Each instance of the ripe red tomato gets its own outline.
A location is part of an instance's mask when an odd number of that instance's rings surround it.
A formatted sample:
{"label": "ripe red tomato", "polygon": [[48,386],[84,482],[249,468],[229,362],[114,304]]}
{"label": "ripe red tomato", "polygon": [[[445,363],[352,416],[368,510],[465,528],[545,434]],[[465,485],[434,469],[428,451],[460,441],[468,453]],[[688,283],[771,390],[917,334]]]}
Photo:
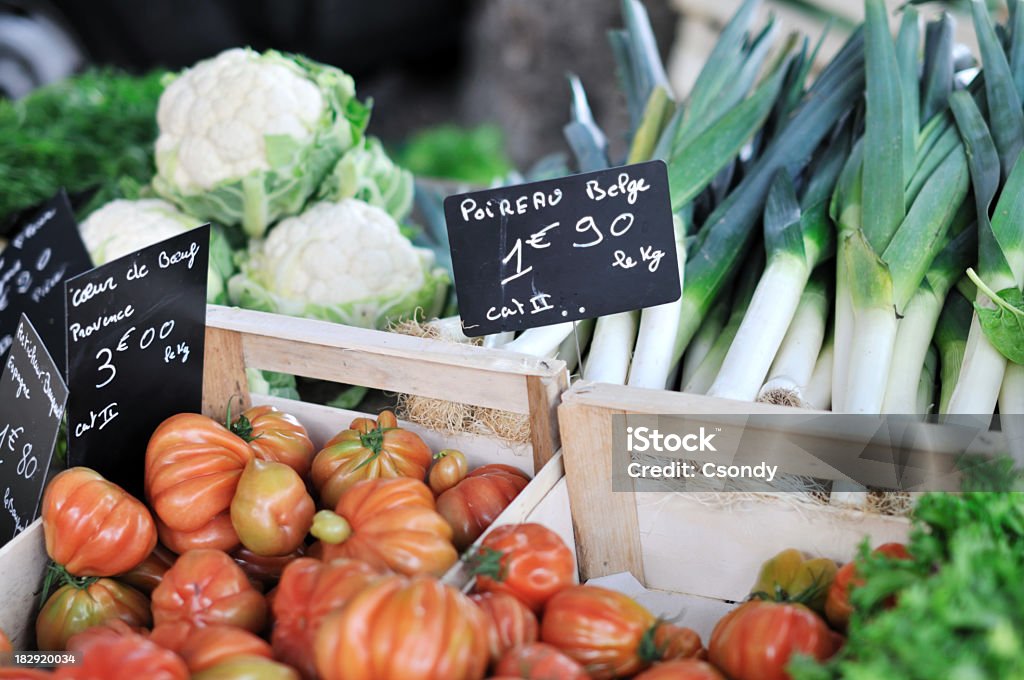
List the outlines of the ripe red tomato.
{"label": "ripe red tomato", "polygon": [[445,449],[434,455],[434,463],[430,470],[428,480],[430,486],[435,495],[439,495],[458,484],[467,476],[469,471],[468,462],[464,454],[458,450],[450,449]]}
{"label": "ripe red tomato", "polygon": [[341,558],[327,563],[312,558],[299,558],[284,569],[272,603],[274,623],[271,640],[275,656],[280,660],[296,668],[305,678],[315,678],[314,643],[317,630],[326,615],[344,605],[355,595],[380,578],[379,574],[365,562]]}
{"label": "ripe red tomato", "polygon": [[184,661],[172,652],[156,644],[139,633],[125,633],[109,629],[103,633],[92,635],[82,640],[76,640],[76,651],[79,658],[77,664],[64,666],[57,669],[54,678],[66,680],[136,680],[143,677],[149,680],[189,680],[189,673]]}
{"label": "ripe red tomato", "polygon": [[470,473],[460,482],[437,497],[437,509],[453,527],[455,547],[461,552],[468,548],[492,523],[530,481],[529,477],[517,468],[499,464],[481,466]]}
{"label": "ripe red tomato", "polygon": [[707,655],[699,635],[692,629],[668,623],[662,623],[657,629],[654,638],[654,642],[660,659],[667,661],[672,660],[705,659]]}
{"label": "ripe red tomato", "polygon": [[458,556],[451,542],[451,528],[435,510],[433,494],[424,482],[407,477],[364,480],[351,487],[338,503],[335,513],[324,511],[317,513],[312,530],[313,535],[321,539],[320,551],[324,562],[339,557],[363,560],[378,570],[389,570],[406,575],[421,574],[443,575],[457,560]]}
{"label": "ripe red tomato", "polygon": [[474,560],[476,579],[476,590],[480,592],[505,592],[514,596],[538,615],[551,596],[575,582],[574,554],[557,533],[540,524],[526,523],[499,526],[485,537]]}
{"label": "ripe red tomato", "polygon": [[190,673],[195,674],[236,657],[261,657],[272,660],[273,656],[270,644],[248,631],[234,626],[219,624],[201,627],[196,627],[184,622],[161,624],[155,628],[150,637],[152,641],[178,654],[185,661]]}
{"label": "ripe red tomato", "polygon": [[411,579],[388,576],[360,592],[343,608],[335,611],[324,619],[316,636],[315,649],[316,667],[322,680],[481,680],[489,660],[488,624],[484,613],[459,591],[428,576],[418,576]]}
{"label": "ripe red tomato", "polygon": [[483,610],[491,623],[490,646],[492,660],[497,661],[510,649],[538,641],[539,625],[534,613],[513,596],[506,593],[487,592],[470,595],[470,599]]}
{"label": "ripe red tomato", "polygon": [[363,417],[354,419],[349,427],[335,436],[314,458],[311,470],[312,481],[320,496],[321,503],[326,507],[335,507],[345,492],[359,481],[380,478],[410,477],[423,482],[432,457],[430,449],[417,434],[400,428],[392,411],[383,411],[376,420]]}
{"label": "ripe red tomato", "polygon": [[535,642],[508,651],[495,666],[495,675],[534,680],[556,679],[561,680],[586,680],[590,678],[581,665],[551,645]]}
{"label": "ripe red tomato", "polygon": [[229,551],[238,545],[239,541],[230,523],[229,508],[243,470],[254,454],[249,445],[222,425],[203,415],[186,413],[173,416],[164,421],[151,436],[146,452],[145,475],[146,494],[160,521],[171,532],[160,531],[161,542],[176,551],[203,547]]}
{"label": "ripe red tomato", "polygon": [[295,417],[268,405],[252,407],[242,413],[231,425],[230,430],[247,442],[259,460],[283,463],[293,469],[298,475],[305,477],[310,468],[315,450],[306,430]]}
{"label": "ripe red tomato", "polygon": [[151,621],[149,600],[141,593],[112,579],[100,578],[96,579],[85,579],[83,583],[71,582],[62,586],[51,595],[41,609],[36,620],[36,638],[39,649],[46,651],[64,651],[69,639],[76,634],[114,619],[119,619],[134,627],[147,627]]}
{"label": "ripe red tomato", "polygon": [[[829,590],[825,604],[825,614],[829,623],[838,630],[845,631],[853,609],[850,600],[850,591],[851,587],[863,585],[863,580],[857,576],[855,562],[851,561],[840,568]],[[908,560],[912,558],[903,543],[886,543],[877,547],[873,552],[895,559]]]}
{"label": "ripe red tomato", "polygon": [[621,593],[600,587],[580,585],[562,589],[547,602],[542,620],[541,640],[553,645],[582,665],[592,678],[606,680],[631,675],[643,670],[661,657],[654,640],[660,623],[648,610],[631,598]]}
{"label": "ripe red tomato", "polygon": [[169,622],[184,621],[196,626],[227,624],[255,632],[261,631],[266,623],[267,607],[265,599],[250,583],[242,570],[226,553],[216,550],[192,550],[181,555],[152,594],[152,607],[154,623],[158,625]]}
{"label": "ripe red tomato", "polygon": [[47,486],[42,501],[42,519],[47,552],[54,561],[76,576],[112,576],[132,569],[142,562],[155,547],[157,538],[155,525],[149,512],[144,505],[117,485],[104,479],[99,473],[83,466],[65,470],[54,477]]}
{"label": "ripe red tomato", "polygon": [[828,659],[840,646],[841,638],[830,630],[820,617],[804,605],[752,600],[742,604],[722,618],[714,628],[709,645],[709,661],[734,680],[789,680],[785,668],[793,654],[801,653],[822,660]]}
{"label": "ripe red tomato", "polygon": [[315,509],[314,501],[307,492],[304,481],[292,468],[282,463],[252,459],[246,466],[238,482],[237,488],[230,505],[230,515],[233,526],[242,544],[257,555],[268,556],[282,556],[293,552],[302,546],[311,525]]}
{"label": "ripe red tomato", "polygon": [[714,667],[703,661],[692,659],[656,663],[652,668],[637,675],[633,680],[725,680],[724,676],[719,673]]}
{"label": "ripe red tomato", "polygon": [[116,580],[131,586],[149,596],[162,579],[164,573],[170,568],[177,556],[164,546],[158,544],[150,554],[139,564],[134,568],[117,576]]}

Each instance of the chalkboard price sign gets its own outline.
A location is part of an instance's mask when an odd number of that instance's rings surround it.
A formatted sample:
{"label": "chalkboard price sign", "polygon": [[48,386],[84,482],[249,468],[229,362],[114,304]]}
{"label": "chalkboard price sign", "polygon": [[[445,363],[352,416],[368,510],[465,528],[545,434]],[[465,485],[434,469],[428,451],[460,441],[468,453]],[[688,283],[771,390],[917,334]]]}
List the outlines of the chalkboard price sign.
{"label": "chalkboard price sign", "polygon": [[67,281],[66,285],[68,368],[70,395],[68,410],[69,464],[89,466],[130,491],[141,492],[144,454],[149,437],[163,419],[180,412],[198,412],[201,408],[209,232],[208,224],[131,254]]}
{"label": "chalkboard price sign", "polygon": [[660,160],[561,178],[452,196],[445,199],[445,213],[453,261],[454,275],[464,333],[475,336],[591,318],[663,304],[678,299],[681,293],[666,166]]}
{"label": "chalkboard price sign", "polygon": [[33,319],[44,342],[51,352],[64,376],[65,342],[63,281],[92,268],[91,259],[78,233],[78,227],[66,194],[62,191],[23,224],[6,249],[0,252],[0,360],[13,344],[15,331],[23,312]]}
{"label": "chalkboard price sign", "polygon": [[28,318],[23,314],[16,329],[0,382],[0,486],[3,496],[3,510],[0,522],[0,547],[29,526],[36,517],[64,411],[68,393],[57,366]]}

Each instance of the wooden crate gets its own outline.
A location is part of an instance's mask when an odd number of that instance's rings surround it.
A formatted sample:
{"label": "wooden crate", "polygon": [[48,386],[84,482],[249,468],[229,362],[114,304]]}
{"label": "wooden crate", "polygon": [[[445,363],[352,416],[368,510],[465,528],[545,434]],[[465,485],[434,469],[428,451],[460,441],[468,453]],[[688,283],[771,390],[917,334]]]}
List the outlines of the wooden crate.
{"label": "wooden crate", "polygon": [[[489,462],[512,465],[534,475],[530,483],[492,526],[522,521],[539,505],[563,506],[553,523],[570,545],[573,540],[563,480],[561,493],[546,500],[563,476],[556,408],[569,381],[564,362],[475,347],[237,309],[208,306],[202,411],[223,421],[228,400],[235,397],[234,407],[268,403],[296,416],[304,424],[318,449],[361,413],[250,393],[244,370],[249,367],[494,408],[529,415],[532,440],[526,444],[510,444],[492,436],[473,434],[442,434],[406,422],[401,425],[418,433],[434,451],[454,447],[465,452],[472,468]],[[46,560],[41,523],[37,521],[0,550],[0,627],[11,637],[15,649],[29,649],[34,637],[34,621]],[[446,582],[465,587],[470,578],[460,563],[445,575]]]}
{"label": "wooden crate", "polygon": [[[584,580],[628,571],[648,588],[688,595],[722,604],[744,599],[761,563],[784,548],[797,548],[811,554],[846,561],[852,558],[864,537],[871,537],[874,544],[905,539],[910,524],[907,519],[800,501],[793,495],[780,494],[755,498],[724,493],[613,491],[612,415],[617,414],[681,414],[698,415],[796,413],[807,412],[782,407],[739,402],[681,393],[579,382],[564,394],[559,413],[564,461],[581,576]],[[810,455],[781,472],[830,479],[843,477]]]}

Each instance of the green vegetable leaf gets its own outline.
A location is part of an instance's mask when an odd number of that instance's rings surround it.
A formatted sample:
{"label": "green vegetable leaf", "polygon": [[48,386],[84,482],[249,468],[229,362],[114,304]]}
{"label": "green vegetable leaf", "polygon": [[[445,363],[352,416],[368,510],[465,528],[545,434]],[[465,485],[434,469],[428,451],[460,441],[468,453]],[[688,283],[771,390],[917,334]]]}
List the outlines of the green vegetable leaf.
{"label": "green vegetable leaf", "polygon": [[1024,296],[1019,289],[1010,288],[995,292],[988,287],[972,269],[968,269],[968,275],[981,291],[995,303],[996,308],[985,307],[976,302],[974,306],[981,326],[990,343],[1009,360],[1019,364],[1024,364]]}

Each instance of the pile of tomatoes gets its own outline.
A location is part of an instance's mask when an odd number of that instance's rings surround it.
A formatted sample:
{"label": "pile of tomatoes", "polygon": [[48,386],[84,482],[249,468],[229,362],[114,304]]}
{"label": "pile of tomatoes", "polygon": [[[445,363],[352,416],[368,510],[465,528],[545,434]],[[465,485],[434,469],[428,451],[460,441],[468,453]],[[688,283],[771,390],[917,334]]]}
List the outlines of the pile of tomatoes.
{"label": "pile of tomatoes", "polygon": [[[633,678],[649,680],[784,680],[787,661],[798,652],[824,660],[838,649],[849,610],[848,589],[857,579],[853,568],[787,550],[764,564],[750,598],[718,622],[706,649],[696,631],[664,621],[624,594],[596,586],[575,584],[574,552],[556,533],[536,523],[495,527],[476,547],[467,550],[529,481],[523,473],[509,466],[487,465],[470,472],[465,455],[452,449],[433,453],[417,435],[400,427],[390,411],[375,419],[359,417],[317,453],[302,425],[293,417],[267,406],[250,409],[226,426],[198,414],[178,414],[160,425],[150,439],[145,458],[145,503],[86,467],[58,473],[45,490],[42,512],[46,549],[52,561],[35,629],[40,650],[74,652],[80,662],[50,671],[0,667],[0,679],[126,680],[130,678],[221,680],[469,680],[523,678],[558,680]],[[475,574],[473,592],[468,595],[438,580],[462,555]],[[906,556],[895,543],[878,549],[894,557]],[[0,631],[0,652],[10,645]]]}

